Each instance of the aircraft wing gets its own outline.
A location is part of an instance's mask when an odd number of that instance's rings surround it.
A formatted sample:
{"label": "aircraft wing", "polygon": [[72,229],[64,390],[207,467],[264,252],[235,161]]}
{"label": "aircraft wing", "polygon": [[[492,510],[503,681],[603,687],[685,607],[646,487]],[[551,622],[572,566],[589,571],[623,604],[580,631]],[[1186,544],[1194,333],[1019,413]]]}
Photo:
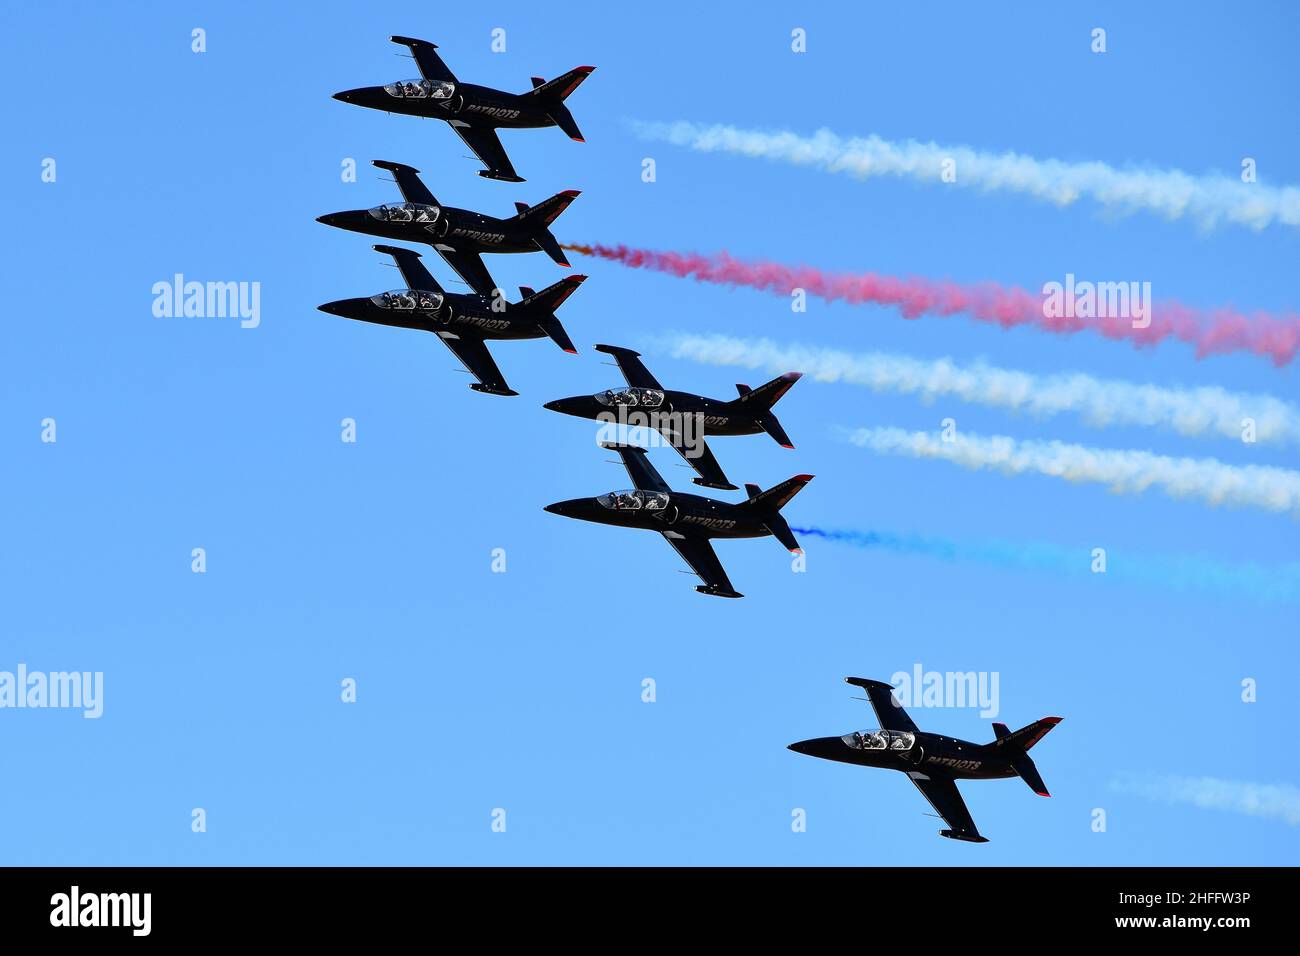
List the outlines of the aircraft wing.
{"label": "aircraft wing", "polygon": [[420,253],[407,248],[379,244],[374,246],[374,250],[391,256],[400,272],[408,289],[442,293],[443,290],[422,263]]}
{"label": "aircraft wing", "polygon": [[744,596],[735,591],[709,540],[704,536],[687,535],[674,531],[665,531],[661,533],[705,584],[697,589],[704,593],[725,597],[738,598]]}
{"label": "aircraft wing", "polygon": [[495,130],[491,128],[470,126],[459,120],[449,120],[450,124],[463,141],[488,168],[480,173],[486,177],[513,182],[525,182],[518,175],[504,149]]}
{"label": "aircraft wing", "polygon": [[640,360],[638,353],[630,349],[608,345],[596,345],[595,349],[612,355],[630,387],[642,387],[662,390],[662,387]]}
{"label": "aircraft wing", "polygon": [[683,458],[700,476],[695,482],[702,485],[727,490],[736,490],[736,486],[730,483],[707,444],[702,437],[695,439],[694,446],[688,446],[685,437],[675,432],[663,432],[664,436]]}
{"label": "aircraft wing", "polygon": [[478,253],[463,251],[442,243],[433,242],[434,248],[460,277],[479,295],[491,297],[498,287]]}
{"label": "aircraft wing", "polygon": [[439,336],[444,343],[479,381],[479,386],[470,386],[491,394],[512,396],[519,394],[509,388],[484,341],[475,337],[461,336],[448,332],[438,332]]}
{"label": "aircraft wing", "polygon": [[864,690],[875,713],[881,729],[903,731],[915,733],[919,732],[917,727],[893,695],[892,686],[884,682],[849,676],[845,681]]}
{"label": "aircraft wing", "polygon": [[385,160],[372,160],[372,165],[392,173],[405,202],[434,206],[439,205],[436,198],[419,177],[419,170],[407,165]]}
{"label": "aircraft wing", "polygon": [[944,819],[950,829],[941,832],[945,837],[972,842],[988,842],[978,832],[954,780],[946,777],[935,777],[913,770],[908,776],[939,815]]}
{"label": "aircraft wing", "polygon": [[657,492],[671,492],[670,488],[657,471],[648,461],[646,449],[639,446],[615,442],[601,442],[601,447],[618,453],[636,489]]}
{"label": "aircraft wing", "polygon": [[455,82],[456,78],[436,52],[436,45],[427,41],[399,36],[391,36],[390,40],[395,43],[407,46],[411,51],[423,78],[430,81],[448,81]]}

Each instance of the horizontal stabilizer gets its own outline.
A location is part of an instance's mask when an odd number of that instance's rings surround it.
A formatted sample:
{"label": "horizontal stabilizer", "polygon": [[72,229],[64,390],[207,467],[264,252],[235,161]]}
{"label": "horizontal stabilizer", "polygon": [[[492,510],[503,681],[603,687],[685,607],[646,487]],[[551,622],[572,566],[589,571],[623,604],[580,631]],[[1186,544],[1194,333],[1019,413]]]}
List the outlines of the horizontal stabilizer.
{"label": "horizontal stabilizer", "polygon": [[577,350],[568,334],[557,318],[552,315],[539,320],[539,324],[543,331],[566,353],[577,354]]}
{"label": "horizontal stabilizer", "polygon": [[558,265],[569,269],[571,265],[564,252],[549,230],[545,230],[535,238],[538,244]]}
{"label": "horizontal stabilizer", "polygon": [[966,842],[977,843],[986,843],[990,841],[986,838],[980,835],[947,829],[939,831],[939,835],[947,838]]}
{"label": "horizontal stabilizer", "polygon": [[1033,791],[1038,795],[1050,798],[1050,794],[1033,761],[1026,755],[1011,756],[1010,762],[1013,768]]}
{"label": "horizontal stabilizer", "polygon": [[758,422],[769,435],[782,447],[788,449],[793,449],[794,447],[789,437],[773,413],[768,412],[758,417]]}
{"label": "horizontal stabilizer", "polygon": [[779,515],[774,515],[765,522],[765,527],[789,552],[802,555],[803,551],[785,519]]}
{"label": "horizontal stabilizer", "polygon": [[572,140],[585,143],[585,139],[567,107],[561,104],[555,104],[549,110],[549,115],[553,122]]}

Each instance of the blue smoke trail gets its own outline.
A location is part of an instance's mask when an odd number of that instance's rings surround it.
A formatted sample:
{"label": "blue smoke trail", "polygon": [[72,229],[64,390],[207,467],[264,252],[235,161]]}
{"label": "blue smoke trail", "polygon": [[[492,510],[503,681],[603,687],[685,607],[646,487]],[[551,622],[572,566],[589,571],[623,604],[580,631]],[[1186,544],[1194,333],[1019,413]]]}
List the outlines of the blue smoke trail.
{"label": "blue smoke trail", "polygon": [[[1255,563],[1227,564],[1202,555],[1165,555],[1135,554],[1107,549],[1105,575],[1128,582],[1150,584],[1181,591],[1213,591],[1235,595],[1246,594],[1267,602],[1294,602],[1300,599],[1300,562],[1268,566]],[[1041,542],[1012,542],[993,539],[966,541],[912,534],[804,527],[791,529],[797,534],[868,549],[932,557],[952,562],[969,560],[1000,567],[1071,574],[1090,574],[1093,560],[1091,549],[1072,549]]]}

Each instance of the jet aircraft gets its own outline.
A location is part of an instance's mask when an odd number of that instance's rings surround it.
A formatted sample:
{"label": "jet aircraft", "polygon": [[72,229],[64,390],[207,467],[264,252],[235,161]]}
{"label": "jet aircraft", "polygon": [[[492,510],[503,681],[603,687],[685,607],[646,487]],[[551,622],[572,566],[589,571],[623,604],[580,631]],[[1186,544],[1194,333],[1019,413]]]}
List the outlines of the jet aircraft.
{"label": "jet aircraft", "polygon": [[358,106],[446,121],[487,168],[478,172],[482,177],[511,182],[522,182],[497,136],[497,128],[536,128],[557,126],[574,141],[585,141],[564,101],[596,68],[591,66],[581,66],[548,82],[539,77],[532,77],[533,89],[520,95],[458,81],[437,53],[435,43],[395,35],[389,40],[409,48],[421,74],[421,79],[353,89],[334,94],[335,99]]}
{"label": "jet aircraft", "polygon": [[848,676],[845,681],[864,690],[882,729],[806,740],[789,745],[788,749],[799,753],[850,764],[896,770],[905,772],[950,828],[938,831],[942,837],[981,844],[989,841],[979,833],[957,787],[956,779],[993,779],[1020,776],[1038,796],[1051,796],[1027,752],[1063,719],[1059,717],[1046,717],[1013,732],[1003,723],[993,723],[996,740],[985,745],[920,731],[893,695],[890,683]]}
{"label": "jet aircraft", "polygon": [[392,255],[407,288],[363,298],[343,299],[317,307],[327,313],[371,323],[434,332],[479,381],[469,387],[485,393],[510,396],[519,394],[509,387],[485,344],[487,340],[531,339],[549,336],[566,352],[577,354],[573,343],[554,313],[587,277],[574,274],[539,292],[521,286],[521,302],[510,304],[485,296],[445,292],[422,264],[420,253],[401,247],[375,245],[374,250]]}
{"label": "jet aircraft", "polygon": [[743,597],[731,584],[709,541],[713,538],[749,538],[773,535],[792,553],[803,553],[780,510],[812,479],[811,475],[798,475],[763,492],[757,485],[746,485],[749,500],[735,504],[673,491],[649,462],[645,448],[621,443],[602,442],[600,446],[618,453],[633,483],[633,490],[613,492],[596,497],[571,499],[549,505],[543,510],[566,517],[623,527],[651,530],[661,533],[704,583],[696,588],[700,593],[727,598]]}
{"label": "jet aircraft", "polygon": [[506,220],[440,204],[420,178],[418,169],[398,163],[375,159],[372,165],[392,172],[405,202],[398,204],[385,204],[366,210],[351,210],[319,216],[317,222],[390,240],[429,243],[477,294],[490,297],[498,287],[481,259],[480,253],[525,253],[543,250],[558,264],[566,268],[571,265],[549,228],[580,193],[575,190],[565,190],[535,206],[516,201],[517,214]]}
{"label": "jet aircraft", "polygon": [[686,392],[665,389],[641,362],[638,351],[600,343],[595,349],[613,356],[627,383],[627,388],[609,389],[591,396],[578,396],[545,403],[547,409],[579,417],[655,428],[699,475],[691,480],[700,486],[735,491],[704,440],[705,435],[747,435],[768,432],[783,448],[794,448],[771,409],[803,374],[791,371],[753,390],[746,385],[736,385],[740,397],[729,401],[712,399]]}

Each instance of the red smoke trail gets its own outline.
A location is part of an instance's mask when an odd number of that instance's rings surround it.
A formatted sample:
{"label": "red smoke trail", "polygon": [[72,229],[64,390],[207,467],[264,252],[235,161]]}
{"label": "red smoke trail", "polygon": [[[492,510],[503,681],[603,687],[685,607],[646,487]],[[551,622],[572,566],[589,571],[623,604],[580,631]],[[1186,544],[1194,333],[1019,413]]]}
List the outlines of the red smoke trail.
{"label": "red smoke trail", "polygon": [[709,255],[637,249],[623,246],[568,244],[565,249],[639,268],[712,283],[753,288],[788,296],[795,287],[826,300],[898,307],[904,318],[913,319],[928,315],[947,316],[960,313],[1007,328],[1028,325],[1063,335],[1087,329],[1112,339],[1129,339],[1137,347],[1157,344],[1171,337],[1195,346],[1198,357],[1244,351],[1269,357],[1277,367],[1290,363],[1300,348],[1300,316],[1289,314],[1279,316],[1263,312],[1247,314],[1230,307],[1202,310],[1165,300],[1150,305],[1150,325],[1135,329],[1131,318],[1045,317],[1042,295],[1022,288],[986,283],[965,285],[943,280],[875,274],[833,274],[808,266],[794,267],[770,262],[737,260],[724,253]]}

